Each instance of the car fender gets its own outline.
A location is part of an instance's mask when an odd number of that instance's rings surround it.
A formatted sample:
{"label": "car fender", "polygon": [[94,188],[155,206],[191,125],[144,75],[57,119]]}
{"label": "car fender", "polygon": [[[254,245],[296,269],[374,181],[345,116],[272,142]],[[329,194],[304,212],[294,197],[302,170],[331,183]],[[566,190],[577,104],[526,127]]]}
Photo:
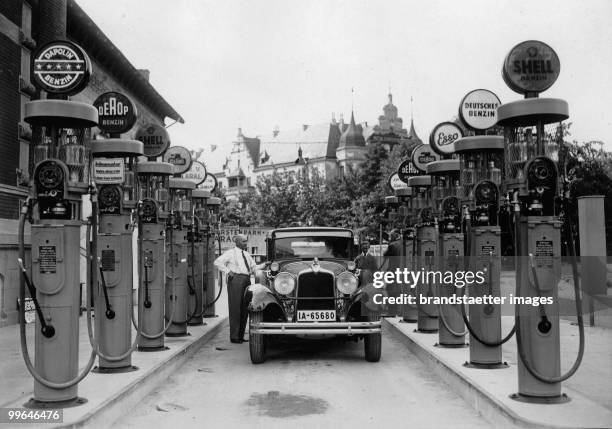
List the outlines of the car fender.
{"label": "car fender", "polygon": [[372,311],[381,312],[385,306],[382,304],[376,304],[374,301],[374,295],[381,294],[383,297],[388,296],[387,291],[383,288],[378,288],[374,287],[372,283],[367,283],[358,291],[359,295],[358,299],[364,304],[366,308]]}
{"label": "car fender", "polygon": [[247,290],[252,294],[249,306],[249,311],[261,311],[268,307],[271,304],[275,304],[280,306],[280,304],[274,295],[268,287],[260,283],[258,283],[249,286]]}

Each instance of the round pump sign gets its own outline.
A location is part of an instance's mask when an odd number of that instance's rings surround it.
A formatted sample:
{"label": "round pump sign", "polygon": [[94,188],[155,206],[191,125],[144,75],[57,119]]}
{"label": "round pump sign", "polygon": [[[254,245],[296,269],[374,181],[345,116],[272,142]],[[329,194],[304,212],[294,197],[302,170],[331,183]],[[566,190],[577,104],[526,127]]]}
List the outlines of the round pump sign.
{"label": "round pump sign", "polygon": [[398,190],[399,189],[408,189],[408,187],[407,183],[401,180],[398,174],[399,173],[393,173],[389,178],[388,183],[389,187],[394,191]]}
{"label": "round pump sign", "polygon": [[193,161],[191,166],[189,170],[183,174],[183,178],[194,182],[196,186],[202,184],[205,180],[207,176],[206,168],[205,168],[204,164],[198,161]]}
{"label": "round pump sign", "polygon": [[430,146],[436,153],[442,156],[448,156],[454,153],[454,142],[463,136],[463,130],[456,123],[450,122],[442,122],[434,127],[430,135]]}
{"label": "round pump sign", "polygon": [[495,93],[485,89],[477,89],[470,92],[463,98],[459,107],[459,114],[461,119],[466,125],[475,130],[485,130],[494,126],[497,122],[497,109],[501,102]]}
{"label": "round pump sign", "polygon": [[170,138],[168,132],[163,126],[156,124],[148,124],[139,128],[136,134],[135,138],[143,143],[144,151],[144,155],[147,157],[154,158],[163,155],[170,145]]}
{"label": "round pump sign", "polygon": [[204,181],[200,186],[201,189],[208,191],[212,194],[217,188],[218,184],[216,177],[212,174],[211,173],[207,173]]}
{"label": "round pump sign", "polygon": [[520,43],[512,48],[505,58],[502,75],[507,85],[514,91],[522,94],[543,92],[554,84],[560,73],[560,61],[555,51],[548,45],[540,41],[531,40]]}
{"label": "round pump sign", "polygon": [[410,158],[402,161],[398,167],[397,174],[399,178],[402,182],[406,183],[408,182],[408,178],[419,174],[418,170],[416,170]]}
{"label": "round pump sign", "polygon": [[84,50],[75,44],[64,40],[57,40],[44,45],[35,52],[31,64],[31,73],[34,85],[40,89],[50,93],[71,95],[79,92],[87,86],[91,72],[91,63]]}
{"label": "round pump sign", "polygon": [[440,156],[435,152],[432,149],[430,145],[422,144],[424,145],[417,146],[413,151],[411,156],[412,162],[418,171],[426,174],[426,165],[431,162],[440,160]]}
{"label": "round pump sign", "polygon": [[163,161],[174,165],[174,174],[182,174],[187,172],[191,168],[192,164],[192,159],[191,154],[188,149],[181,146],[171,146],[165,153],[163,157]]}
{"label": "round pump sign", "polygon": [[137,120],[137,114],[135,106],[127,96],[117,92],[108,92],[101,95],[95,100],[93,104],[98,111],[99,122],[98,127],[103,131],[110,134],[120,134],[129,131]]}

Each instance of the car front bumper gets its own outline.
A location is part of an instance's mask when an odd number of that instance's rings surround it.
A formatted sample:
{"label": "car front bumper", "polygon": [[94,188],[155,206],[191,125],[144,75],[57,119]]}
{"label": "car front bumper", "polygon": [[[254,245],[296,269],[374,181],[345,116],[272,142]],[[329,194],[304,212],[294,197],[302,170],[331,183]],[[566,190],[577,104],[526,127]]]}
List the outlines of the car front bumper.
{"label": "car front bumper", "polygon": [[315,335],[325,334],[348,335],[353,335],[374,334],[382,332],[381,323],[380,321],[366,322],[270,322],[250,323],[249,334],[280,335],[306,335],[310,334]]}

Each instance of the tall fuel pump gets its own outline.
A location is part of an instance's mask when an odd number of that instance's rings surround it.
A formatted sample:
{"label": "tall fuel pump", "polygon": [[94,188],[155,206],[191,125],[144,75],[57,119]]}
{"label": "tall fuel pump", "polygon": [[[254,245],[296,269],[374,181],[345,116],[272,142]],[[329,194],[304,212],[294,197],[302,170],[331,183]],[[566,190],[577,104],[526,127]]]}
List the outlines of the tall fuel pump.
{"label": "tall fuel pump", "polygon": [[[516,258],[515,324],[518,353],[518,393],[510,396],[517,400],[541,403],[554,403],[565,402],[570,399],[561,392],[561,383],[573,375],[580,365],[584,350],[584,330],[576,263],[572,263],[580,342],[578,356],[573,365],[565,374],[561,374],[559,320],[558,285],[561,275],[561,233],[562,229],[560,187],[559,146],[562,141],[562,121],[569,118],[568,103],[562,99],[538,98],[538,94],[552,85],[558,75],[560,67],[557,55],[548,45],[538,41],[528,41],[515,46],[509,53],[504,66],[504,79],[513,90],[525,94],[525,99],[501,105],[497,111],[499,125],[503,126],[506,149],[505,164],[505,183],[514,211],[514,222]],[[518,71],[509,66],[510,58],[524,59],[525,63],[541,58],[550,73],[546,82],[535,82],[529,85],[515,75]],[[568,254],[575,255],[572,236],[569,232],[566,242]],[[572,221],[567,210],[564,214],[568,232]],[[523,73],[533,73],[533,67],[528,67]],[[527,298],[532,303],[520,303]]]}
{"label": "tall fuel pump", "polygon": [[[415,199],[417,215],[415,220],[416,240],[415,258],[416,262],[415,270],[433,271],[436,265],[436,260],[438,256],[438,231],[437,220],[434,215],[431,193],[432,180],[430,175],[412,176],[408,180],[408,184],[416,195]],[[434,333],[438,331],[438,314],[437,305],[421,302],[422,297],[426,299],[435,296],[434,286],[431,281],[431,276],[424,276],[416,286],[416,299],[418,313],[417,318],[417,331],[425,333]]]}
{"label": "tall fuel pump", "polygon": [[215,313],[215,305],[222,293],[222,276],[219,276],[219,290],[215,296],[215,271],[213,263],[217,255],[221,254],[220,229],[220,223],[219,214],[221,203],[221,199],[217,197],[209,197],[206,202],[209,212],[210,220],[207,241],[207,249],[206,256],[208,269],[206,273],[206,284],[204,306],[204,318],[218,317]]}
{"label": "tall fuel pump", "polygon": [[[39,48],[32,60],[32,78],[35,85],[56,98],[32,101],[25,104],[24,120],[33,127],[31,150],[33,165],[29,195],[21,211],[18,234],[19,244],[19,264],[22,271],[19,294],[21,350],[26,367],[34,379],[34,397],[24,406],[31,407],[67,407],[81,404],[87,401],[78,397],[78,383],[89,373],[95,362],[96,351],[93,347],[88,363],[79,375],[78,370],[80,290],[80,234],[82,226],[82,198],[89,190],[89,150],[90,128],[98,124],[98,112],[92,105],[61,99],[79,92],[87,85],[92,66],[85,52],[79,46],[67,41],[55,41]],[[36,309],[35,356],[32,364],[27,346],[24,311],[25,289],[26,284]],[[67,73],[61,82],[47,72],[46,64],[53,62],[60,64],[67,60],[67,55],[72,58],[71,64],[79,65],[80,74]],[[31,279],[27,273],[24,242],[25,221],[31,222]]]}
{"label": "tall fuel pump", "polygon": [[[484,273],[484,282],[480,284],[474,283],[467,286],[469,297],[500,297],[501,253],[501,229],[498,222],[500,207],[500,190],[504,148],[503,138],[499,136],[478,135],[461,138],[455,141],[455,152],[460,158],[460,187],[462,195],[463,221],[466,241],[465,245],[467,261],[466,268],[473,273],[480,272]],[[502,360],[502,352],[501,345],[512,337],[514,330],[502,339],[501,334],[501,304],[469,304],[469,318],[463,305],[461,307],[465,324],[470,333],[470,356],[466,366],[488,369],[503,368],[509,367]]]}
{"label": "tall fuel pump", "polygon": [[131,334],[131,319],[133,308],[132,296],[133,272],[132,243],[134,227],[133,216],[137,201],[137,193],[135,173],[135,159],[143,154],[143,145],[141,141],[113,138],[93,141],[91,146],[93,178],[97,191],[92,200],[92,264],[91,271],[94,282],[95,328],[99,359],[99,366],[96,371],[105,373],[130,371],[136,369],[131,364],[131,355],[137,345],[136,340],[132,345]]}
{"label": "tall fuel pump", "polygon": [[[438,226],[439,239],[438,260],[437,270],[442,273],[459,271],[463,269],[464,246],[464,236],[461,230],[460,191],[459,179],[460,163],[457,159],[446,159],[427,163],[427,172],[432,178],[432,195]],[[467,333],[461,314],[461,308],[457,305],[438,305],[439,323],[439,335],[438,346],[445,347],[466,347],[465,337]],[[437,284],[436,296],[449,297],[456,296],[460,290],[453,284]]]}
{"label": "tall fuel pump", "polygon": [[[385,217],[384,221],[388,230],[396,229],[399,225],[400,220],[398,211],[399,207],[399,199],[395,196],[385,196]],[[394,317],[401,312],[401,306],[395,303],[392,304],[388,303],[383,315],[386,317]],[[399,265],[398,260],[401,256],[388,256],[386,260],[382,265],[386,266],[386,271],[395,271],[395,268]],[[395,283],[387,284],[387,292],[388,296],[396,299],[400,293],[400,286]],[[389,239],[389,247],[391,244],[391,236]]]}
{"label": "tall fuel pump", "polygon": [[[412,207],[413,203],[413,190],[409,187],[394,190],[400,204],[398,211],[401,223],[402,245],[402,265],[409,270],[413,270],[415,266],[414,257],[415,233],[412,225],[413,211]],[[418,310],[416,304],[405,303],[401,305],[400,314],[403,322],[412,323],[417,322],[418,316]],[[402,294],[406,294],[410,296],[416,297],[415,289],[410,287],[410,285],[402,284]]]}
{"label": "tall fuel pump", "polygon": [[[187,323],[189,319],[188,309],[189,295],[195,292],[189,278],[188,261],[191,251],[191,247],[188,237],[192,229],[193,213],[191,202],[191,192],[195,189],[195,185],[192,181],[175,177],[170,177],[169,181],[170,199],[173,210],[173,215],[168,226],[168,242],[166,246],[166,282],[165,303],[166,319],[172,323],[166,332],[166,336],[187,336]],[[170,313],[176,305],[174,314]]]}
{"label": "tall fuel pump", "polygon": [[193,290],[193,294],[189,294],[188,313],[190,317],[188,325],[203,325],[204,304],[204,277],[206,272],[209,268],[206,256],[206,243],[209,238],[209,211],[205,201],[210,197],[210,192],[202,189],[195,189],[192,193],[192,200],[194,208],[192,231],[188,238],[191,248],[191,257],[188,263],[188,275],[192,284]]}
{"label": "tall fuel pump", "polygon": [[[141,291],[138,306],[138,322],[141,330],[138,336],[138,351],[157,351],[167,349],[164,344],[164,336],[172,322],[165,323],[166,243],[166,226],[170,216],[169,185],[169,178],[173,173],[173,165],[168,163],[153,161],[145,161],[137,164],[138,185],[140,205],[139,210],[139,278]],[[174,300],[169,311],[169,320],[173,319],[176,306]]]}

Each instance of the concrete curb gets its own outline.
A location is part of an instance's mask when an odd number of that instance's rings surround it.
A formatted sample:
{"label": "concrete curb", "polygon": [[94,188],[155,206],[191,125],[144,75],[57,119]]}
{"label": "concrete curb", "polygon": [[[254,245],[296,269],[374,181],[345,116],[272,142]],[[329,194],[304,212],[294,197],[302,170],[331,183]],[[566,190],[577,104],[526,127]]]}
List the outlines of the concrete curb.
{"label": "concrete curb", "polygon": [[228,323],[227,317],[221,317],[218,323],[196,340],[175,351],[169,358],[160,362],[146,372],[142,373],[140,377],[126,386],[115,396],[102,402],[94,409],[75,421],[55,426],[57,428],[72,428],[93,427],[99,428],[110,427],[117,427],[116,421],[131,410],[147,395],[181,366]]}
{"label": "concrete curb", "polygon": [[552,428],[557,429],[566,429],[574,426],[562,426],[538,422],[520,415],[510,408],[482,386],[475,381],[458,372],[433,353],[411,338],[392,322],[383,318],[383,327],[401,342],[425,364],[431,372],[435,374],[448,385],[453,391],[459,395],[488,421],[495,427],[516,427],[534,429]]}

